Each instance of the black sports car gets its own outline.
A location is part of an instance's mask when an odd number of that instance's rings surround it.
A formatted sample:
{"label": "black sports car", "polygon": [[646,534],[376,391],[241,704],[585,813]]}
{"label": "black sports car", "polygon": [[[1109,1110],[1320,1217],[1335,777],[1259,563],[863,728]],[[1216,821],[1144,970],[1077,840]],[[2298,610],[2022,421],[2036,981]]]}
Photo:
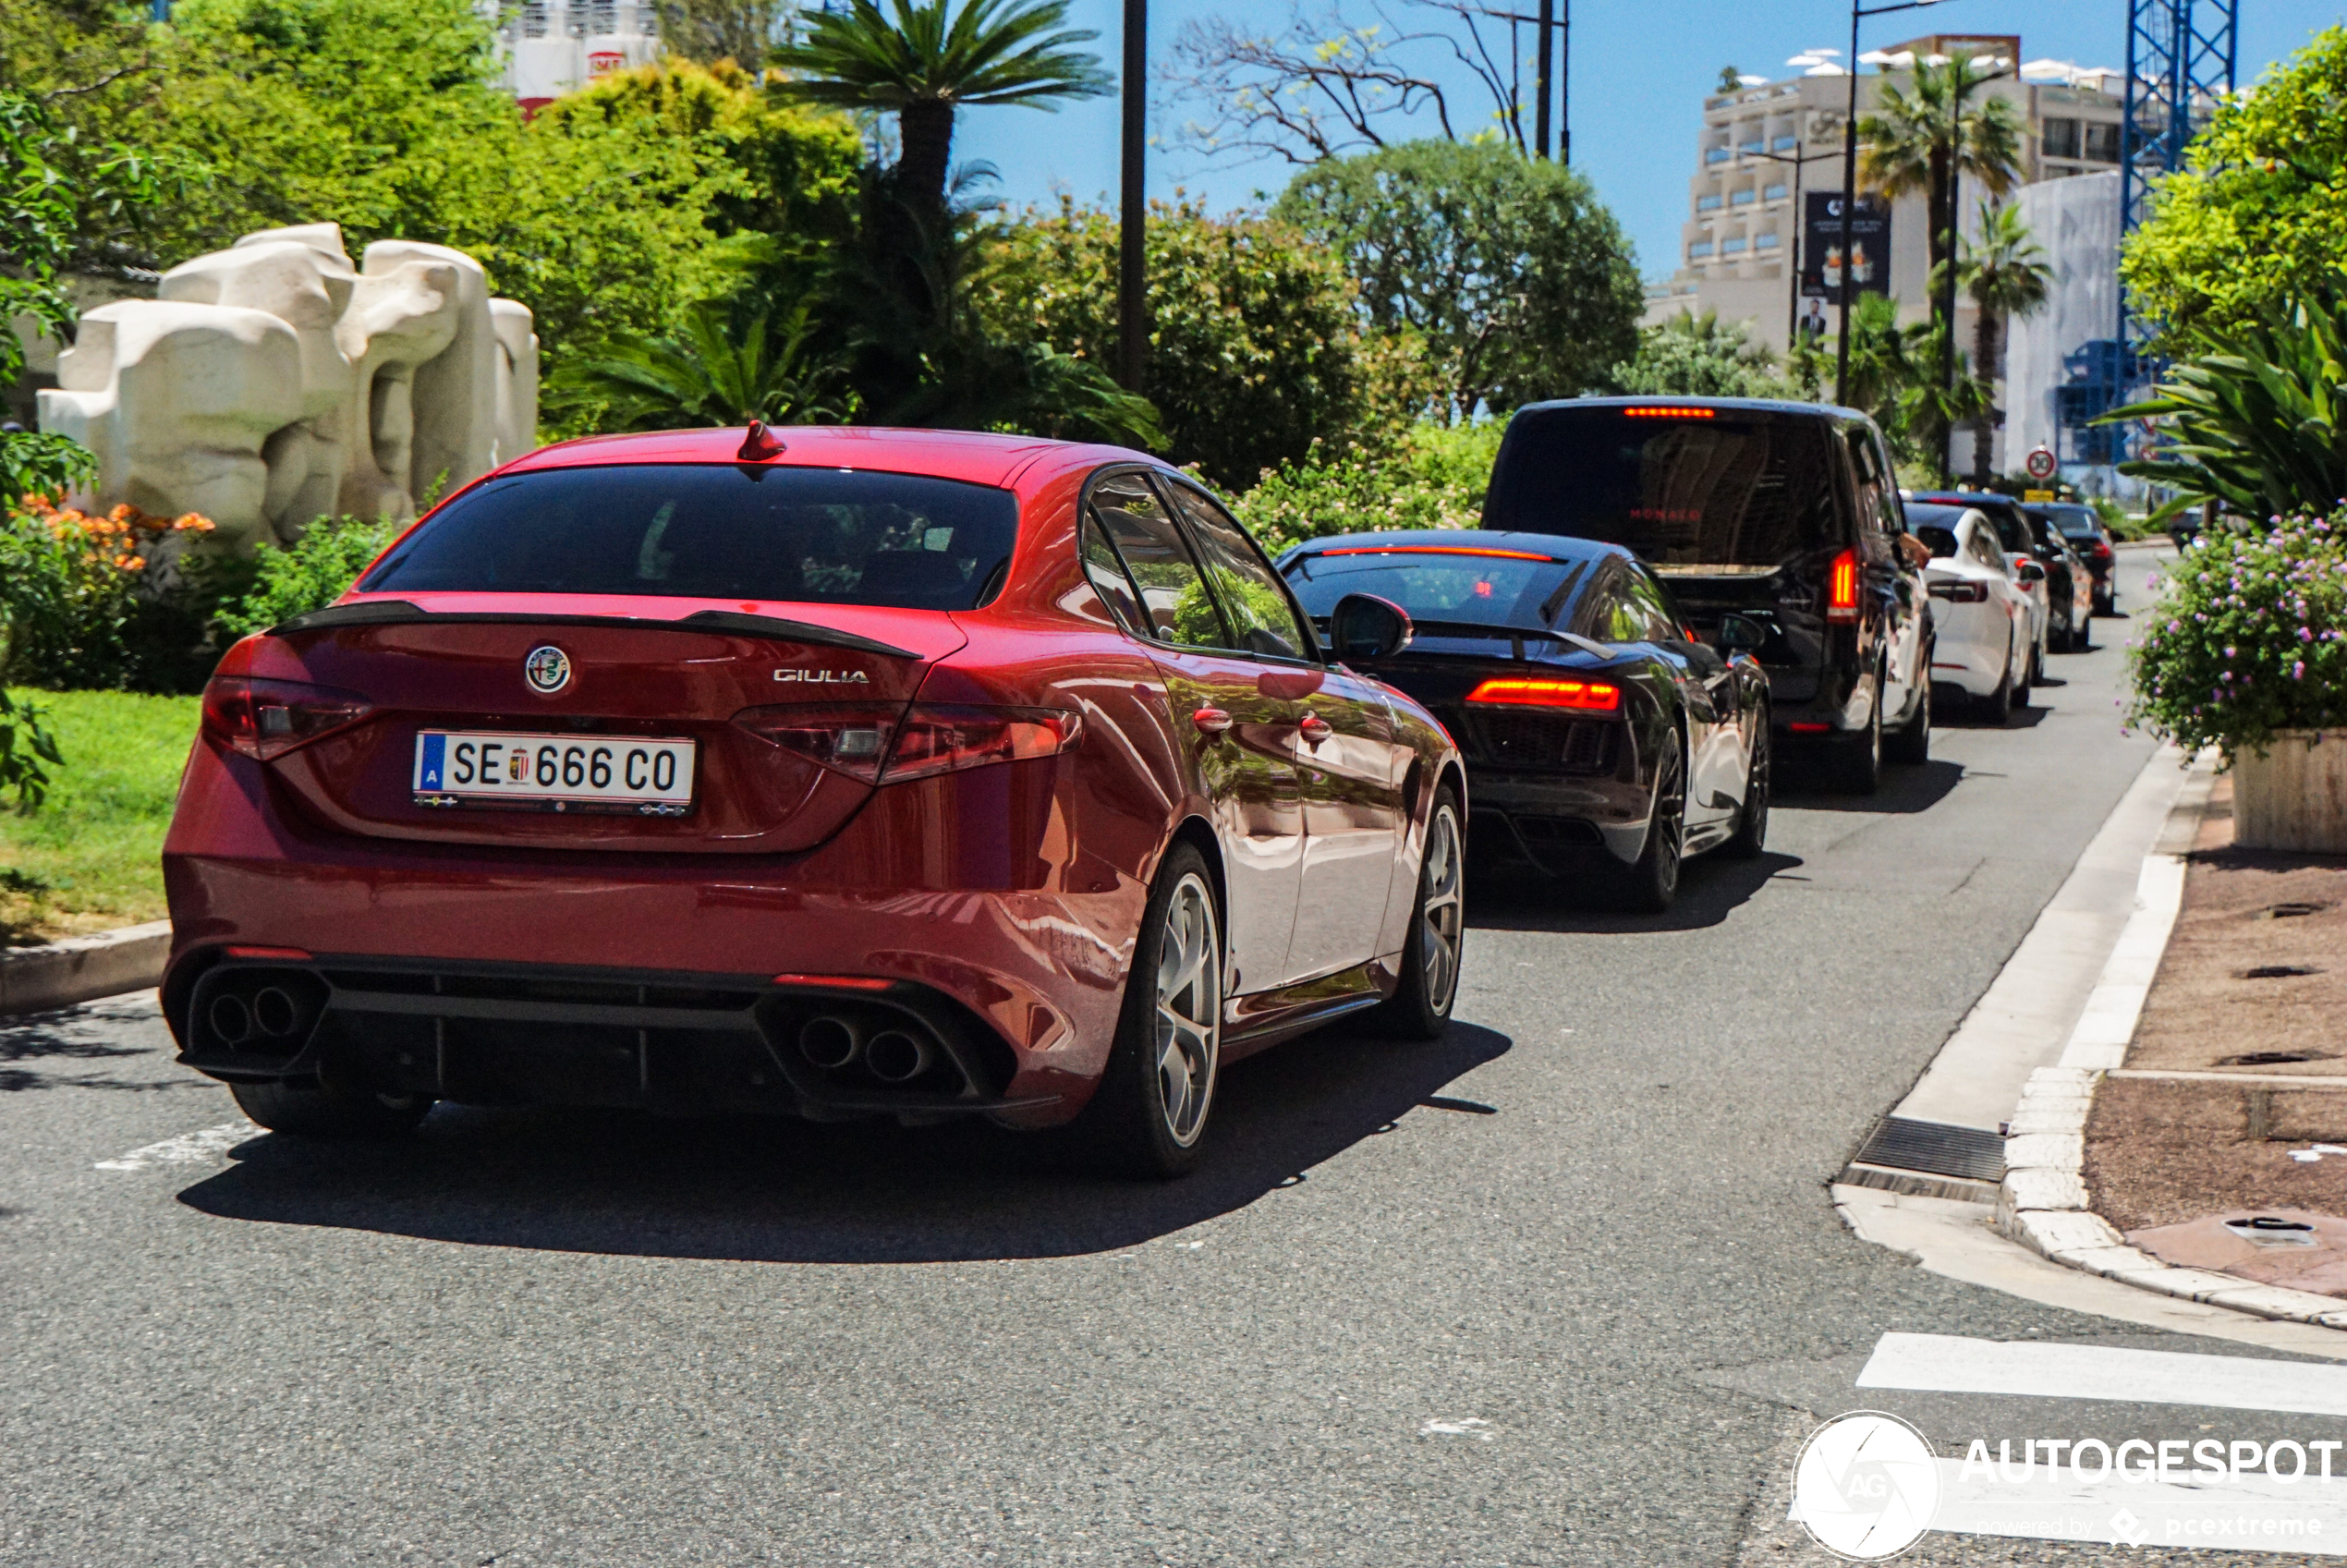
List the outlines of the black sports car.
{"label": "black sports car", "polygon": [[1283,554],[1278,565],[1342,661],[1417,698],[1449,728],[1467,765],[1475,847],[1586,882],[1620,906],[1659,913],[1674,898],[1682,858],[1710,849],[1753,857],[1766,841],[1769,779],[1769,680],[1754,657],[1764,631],[1740,614],[1722,617],[1719,650],[1694,638],[1661,580],[1623,547],[1557,536],[1481,530],[1422,530],[1314,539]]}

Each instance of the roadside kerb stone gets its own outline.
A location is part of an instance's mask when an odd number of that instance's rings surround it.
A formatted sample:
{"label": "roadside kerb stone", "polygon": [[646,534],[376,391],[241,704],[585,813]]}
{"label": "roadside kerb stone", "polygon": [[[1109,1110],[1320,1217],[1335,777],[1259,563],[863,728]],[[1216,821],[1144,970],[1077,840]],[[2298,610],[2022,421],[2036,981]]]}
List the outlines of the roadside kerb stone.
{"label": "roadside kerb stone", "polygon": [[150,988],[158,984],[170,949],[171,925],[167,919],[28,948],[0,949],[0,1015],[49,1011],[111,995]]}

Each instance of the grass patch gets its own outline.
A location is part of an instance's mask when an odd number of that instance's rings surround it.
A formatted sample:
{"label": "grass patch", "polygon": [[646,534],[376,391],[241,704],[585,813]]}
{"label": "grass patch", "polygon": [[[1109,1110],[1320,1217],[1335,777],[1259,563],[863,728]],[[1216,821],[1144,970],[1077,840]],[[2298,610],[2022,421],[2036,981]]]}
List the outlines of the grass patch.
{"label": "grass patch", "polygon": [[105,691],[18,692],[43,707],[66,760],[55,770],[47,802],[30,816],[0,806],[0,945],[22,945],[163,918],[164,906],[159,857],[184,762],[196,732],[201,700],[195,696],[149,696]]}

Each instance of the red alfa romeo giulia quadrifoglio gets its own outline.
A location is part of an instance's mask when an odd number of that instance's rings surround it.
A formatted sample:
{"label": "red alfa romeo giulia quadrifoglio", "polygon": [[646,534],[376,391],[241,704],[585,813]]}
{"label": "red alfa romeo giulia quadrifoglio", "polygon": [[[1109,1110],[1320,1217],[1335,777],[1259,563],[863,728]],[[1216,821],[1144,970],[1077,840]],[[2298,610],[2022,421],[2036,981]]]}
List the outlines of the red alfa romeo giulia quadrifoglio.
{"label": "red alfa romeo giulia quadrifoglio", "polygon": [[[1443,1027],[1458,981],[1464,781],[1449,737],[1412,699],[1330,661],[1280,576],[1209,493],[1138,453],[1012,437],[903,431],[750,429],[591,439],[536,452],[457,492],[397,541],[341,602],[236,645],[213,679],[164,857],[175,938],[164,1003],[188,1064],[227,1082],[255,1121],[286,1132],[379,1136],[410,1129],[436,1100],[927,1119],[974,1113],[1019,1129],[1078,1122],[1110,1163],[1170,1175],[1194,1162],[1223,1063],[1358,1008],[1424,1037]],[[1337,651],[1391,652],[1411,635],[1401,612],[1365,597],[1337,607]]]}

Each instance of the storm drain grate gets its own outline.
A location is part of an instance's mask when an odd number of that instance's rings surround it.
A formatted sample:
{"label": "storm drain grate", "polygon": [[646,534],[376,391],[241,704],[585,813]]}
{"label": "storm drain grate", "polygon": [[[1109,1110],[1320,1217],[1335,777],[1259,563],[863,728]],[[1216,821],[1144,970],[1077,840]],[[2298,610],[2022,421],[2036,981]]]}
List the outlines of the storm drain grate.
{"label": "storm drain grate", "polygon": [[1994,1131],[1888,1116],[1878,1126],[1854,1158],[1857,1163],[1963,1178],[1994,1184],[2000,1181],[2004,1171],[2003,1139]]}

